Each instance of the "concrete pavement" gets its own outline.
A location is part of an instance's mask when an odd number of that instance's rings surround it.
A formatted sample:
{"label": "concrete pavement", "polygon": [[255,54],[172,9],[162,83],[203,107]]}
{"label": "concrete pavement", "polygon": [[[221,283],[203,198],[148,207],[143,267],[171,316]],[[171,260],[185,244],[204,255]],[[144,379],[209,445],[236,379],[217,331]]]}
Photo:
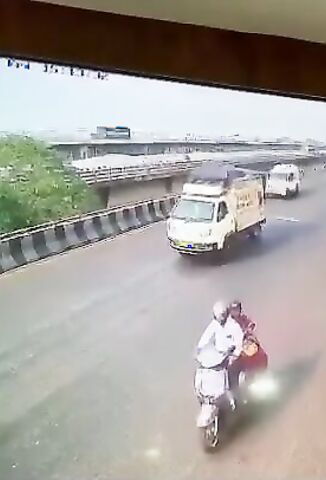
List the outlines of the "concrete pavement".
{"label": "concrete pavement", "polygon": [[[300,198],[290,201],[268,200],[269,222],[260,243],[244,242],[223,265],[203,260],[187,261],[168,248],[164,225],[160,224],[29,266],[0,277],[0,295],[2,310],[0,348],[0,478],[5,480],[140,479],[174,480],[260,478],[270,479],[321,478],[326,477],[326,437],[324,433],[326,394],[325,372],[326,298],[324,283],[326,276],[325,250],[326,232],[326,172],[312,174],[305,179],[306,187]],[[258,323],[260,336],[271,357],[272,366],[281,371],[285,392],[279,405],[261,421],[240,432],[231,443],[216,455],[208,456],[201,451],[195,427],[196,402],[192,391],[193,347],[210,317],[212,303],[219,298],[242,297],[248,311]]]}

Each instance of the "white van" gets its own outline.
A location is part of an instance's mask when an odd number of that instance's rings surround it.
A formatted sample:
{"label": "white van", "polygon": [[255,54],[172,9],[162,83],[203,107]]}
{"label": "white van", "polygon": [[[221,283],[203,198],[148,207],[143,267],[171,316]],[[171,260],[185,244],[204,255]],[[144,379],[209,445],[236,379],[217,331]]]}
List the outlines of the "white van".
{"label": "white van", "polygon": [[261,177],[247,177],[234,179],[227,187],[224,182],[206,183],[185,183],[181,197],[173,209],[167,222],[167,235],[172,248],[183,254],[195,254],[217,250],[223,250],[227,245],[229,239],[235,235],[241,234],[256,236],[261,230],[261,226],[266,222],[264,210],[264,192]]}
{"label": "white van", "polygon": [[298,195],[300,190],[301,177],[300,170],[296,165],[288,164],[278,164],[280,165],[275,165],[269,173],[266,184],[266,196],[276,196],[289,197]]}

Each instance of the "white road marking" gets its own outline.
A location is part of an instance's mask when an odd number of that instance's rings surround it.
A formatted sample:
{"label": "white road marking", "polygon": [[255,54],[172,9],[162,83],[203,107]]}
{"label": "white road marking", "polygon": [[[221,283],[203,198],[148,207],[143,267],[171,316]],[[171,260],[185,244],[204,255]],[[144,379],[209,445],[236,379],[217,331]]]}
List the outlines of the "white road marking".
{"label": "white road marking", "polygon": [[275,220],[289,222],[295,223],[299,223],[300,221],[300,220],[293,217],[275,217]]}

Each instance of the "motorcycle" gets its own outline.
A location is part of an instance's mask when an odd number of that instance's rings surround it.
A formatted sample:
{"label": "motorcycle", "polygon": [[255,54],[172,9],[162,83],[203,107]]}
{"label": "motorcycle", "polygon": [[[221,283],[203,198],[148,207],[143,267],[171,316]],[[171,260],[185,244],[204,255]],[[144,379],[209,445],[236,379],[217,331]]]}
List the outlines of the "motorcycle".
{"label": "motorcycle", "polygon": [[199,431],[204,450],[211,453],[220,445],[222,436],[230,430],[245,413],[246,408],[256,402],[260,402],[273,399],[278,390],[275,380],[267,370],[267,357],[256,337],[252,334],[245,337],[242,354],[238,360],[241,368],[239,375],[239,384],[237,391],[229,392],[229,369],[232,352],[219,352],[212,346],[207,347],[197,354],[198,367],[195,376],[195,391],[200,404],[200,412],[197,418],[196,424]]}
{"label": "motorcycle", "polygon": [[223,352],[219,352],[213,346],[208,346],[198,353],[197,360],[199,364],[195,376],[195,391],[201,407],[196,424],[199,429],[204,449],[208,451],[216,448],[220,441],[220,434],[225,428],[225,422],[228,418],[228,413],[232,408],[228,382],[228,370],[230,351]]}

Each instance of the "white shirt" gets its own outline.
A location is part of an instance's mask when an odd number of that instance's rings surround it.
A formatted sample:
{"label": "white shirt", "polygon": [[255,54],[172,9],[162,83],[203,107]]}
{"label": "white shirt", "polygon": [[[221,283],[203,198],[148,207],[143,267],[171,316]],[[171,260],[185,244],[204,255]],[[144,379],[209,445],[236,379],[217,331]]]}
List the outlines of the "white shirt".
{"label": "white shirt", "polygon": [[244,335],[242,330],[240,326],[233,318],[229,316],[223,326],[215,319],[212,320],[205,330],[200,339],[197,347],[200,349],[212,343],[218,351],[224,352],[228,351],[232,347],[236,347],[232,355],[238,357],[241,353],[243,345],[243,339]]}

